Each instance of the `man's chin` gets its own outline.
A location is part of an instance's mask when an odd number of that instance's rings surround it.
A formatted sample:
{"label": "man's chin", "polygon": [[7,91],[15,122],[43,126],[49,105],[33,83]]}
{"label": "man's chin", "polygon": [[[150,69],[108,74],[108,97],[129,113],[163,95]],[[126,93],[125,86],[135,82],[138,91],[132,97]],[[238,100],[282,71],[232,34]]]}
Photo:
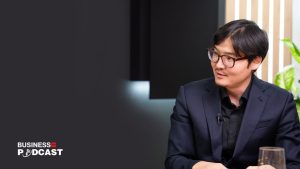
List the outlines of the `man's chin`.
{"label": "man's chin", "polygon": [[215,78],[215,83],[219,86],[224,87],[228,86],[225,84],[228,84],[224,81],[226,80],[220,79]]}

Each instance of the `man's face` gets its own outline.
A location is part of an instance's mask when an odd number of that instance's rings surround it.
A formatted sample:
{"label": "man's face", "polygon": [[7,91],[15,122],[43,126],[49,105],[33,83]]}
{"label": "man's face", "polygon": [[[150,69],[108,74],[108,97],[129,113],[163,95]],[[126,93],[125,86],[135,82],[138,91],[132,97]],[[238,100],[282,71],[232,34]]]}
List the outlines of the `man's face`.
{"label": "man's face", "polygon": [[[251,79],[252,73],[252,71],[257,69],[260,63],[251,62],[250,66],[249,64],[248,66],[248,61],[247,59],[235,61],[234,67],[230,68],[226,67],[223,63],[220,57],[217,63],[211,62],[216,84],[220,86],[224,87],[228,89],[240,88],[244,88],[245,89],[248,85]],[[237,57],[233,48],[232,43],[230,38],[228,38],[218,45],[215,46],[215,51],[220,55],[225,55],[237,58]]]}

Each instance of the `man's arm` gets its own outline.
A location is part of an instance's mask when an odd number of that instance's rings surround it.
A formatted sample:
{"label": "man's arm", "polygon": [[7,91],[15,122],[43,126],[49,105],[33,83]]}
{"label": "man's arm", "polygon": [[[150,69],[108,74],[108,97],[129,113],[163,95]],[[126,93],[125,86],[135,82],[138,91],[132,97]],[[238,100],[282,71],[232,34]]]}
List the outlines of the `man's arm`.
{"label": "man's arm", "polygon": [[292,94],[289,94],[284,108],[279,126],[278,132],[276,138],[276,146],[284,147],[285,151],[286,159],[287,169],[299,169],[300,167],[300,127],[299,118],[296,109],[295,102],[294,102]]}
{"label": "man's arm", "polygon": [[178,94],[171,118],[171,127],[169,135],[168,146],[167,156],[165,161],[165,165],[166,169],[191,169],[194,164],[198,162],[195,158],[195,151],[193,133],[191,121],[187,108],[186,103],[184,91],[184,87],[181,87]]}
{"label": "man's arm", "polygon": [[169,135],[168,146],[167,157],[165,161],[165,165],[166,169],[203,169],[201,168],[210,169],[227,169],[222,164],[218,163],[209,162],[203,161],[199,161],[196,156],[196,149],[194,141],[194,135],[192,127],[192,122],[186,102],[185,95],[184,87],[181,87],[178,94],[171,118],[171,127]]}

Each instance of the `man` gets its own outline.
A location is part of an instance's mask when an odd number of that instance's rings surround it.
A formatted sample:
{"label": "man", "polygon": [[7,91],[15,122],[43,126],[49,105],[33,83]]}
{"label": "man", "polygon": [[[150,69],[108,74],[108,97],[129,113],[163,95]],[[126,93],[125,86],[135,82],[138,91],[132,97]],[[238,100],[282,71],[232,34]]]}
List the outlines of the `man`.
{"label": "man", "polygon": [[[208,54],[213,72],[214,78],[197,81],[185,85],[180,88],[171,117],[171,127],[169,136],[167,157],[165,163],[166,169],[223,169],[227,168],[234,169],[249,169],[256,168],[259,150],[259,147],[266,146],[274,146],[283,147],[285,150],[287,169],[300,169],[300,126],[293,97],[290,93],[273,85],[258,79],[254,74],[262,62],[266,55],[268,50],[268,41],[267,34],[257,26],[254,22],[246,20],[237,20],[226,24],[217,30],[214,36],[214,45],[208,49]],[[269,166],[264,166],[267,168],[274,168]]]}

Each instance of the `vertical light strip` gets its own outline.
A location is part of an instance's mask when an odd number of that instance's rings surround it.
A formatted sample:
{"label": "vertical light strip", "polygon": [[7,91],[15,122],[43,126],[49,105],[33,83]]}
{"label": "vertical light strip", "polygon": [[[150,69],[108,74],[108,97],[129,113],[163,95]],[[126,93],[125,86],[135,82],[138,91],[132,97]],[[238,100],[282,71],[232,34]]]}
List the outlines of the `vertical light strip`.
{"label": "vertical light strip", "polygon": [[[280,16],[279,20],[280,18],[279,24],[280,22],[279,34],[279,38],[280,40],[284,38],[284,31],[285,19],[284,21],[285,15],[285,0],[280,0]],[[279,71],[283,71],[282,70],[284,66],[284,46],[283,42],[279,41],[278,44],[279,42]]]}
{"label": "vertical light strip", "polygon": [[279,40],[285,38],[291,38],[291,12],[292,0],[226,0],[226,4],[229,5],[226,9],[226,13],[228,13],[231,15],[226,15],[226,22],[231,21],[235,19],[240,19],[244,18],[255,21],[258,25],[268,33],[269,41],[269,49],[267,57],[261,66],[257,71],[256,74],[258,77],[271,83],[273,83],[274,76],[278,71],[282,71],[284,66],[290,64],[291,60],[290,55],[284,44]]}
{"label": "vertical light strip", "polygon": [[[285,0],[285,10],[284,8],[285,14],[284,21],[285,25],[284,30],[284,38],[292,38],[292,6],[293,0]],[[287,47],[284,47],[284,64],[285,66],[291,64],[292,58]]]}
{"label": "vertical light strip", "polygon": [[239,10],[240,6],[239,1],[241,0],[235,0],[235,5],[234,3],[235,7],[235,15],[234,19],[236,20],[239,19]]}
{"label": "vertical light strip", "polygon": [[[258,9],[257,13],[258,13],[257,23],[260,28],[263,28],[263,2],[264,1],[260,0],[258,2]],[[262,77],[262,67],[260,66],[257,71],[256,73],[257,77],[261,79]]]}
{"label": "vertical light strip", "polygon": [[[269,36],[269,2],[268,0],[264,0],[263,3],[263,28],[268,34]],[[266,81],[268,80],[268,61],[269,56],[267,55],[264,60],[262,64],[262,79]]]}
{"label": "vertical light strip", "polygon": [[263,28],[263,22],[262,24],[263,20],[263,0],[259,0],[258,3],[258,18],[257,23],[260,28]]}
{"label": "vertical light strip", "polygon": [[240,0],[239,3],[240,6],[239,7],[240,11],[239,9],[239,19],[246,19],[247,15],[247,1],[245,0]]}
{"label": "vertical light strip", "polygon": [[274,79],[275,75],[279,70],[279,35],[280,29],[279,31],[280,25],[280,0],[273,0],[274,4],[273,19],[274,24],[273,29],[273,77]]}
{"label": "vertical light strip", "polygon": [[258,14],[258,0],[252,0],[251,3],[251,20],[255,22],[257,22]]}
{"label": "vertical light strip", "polygon": [[235,16],[235,0],[226,0],[226,9],[225,16],[226,14],[225,19],[226,17],[225,22],[226,23],[227,23],[233,20],[234,20]]}
{"label": "vertical light strip", "polygon": [[273,35],[274,25],[273,21],[274,17],[274,2],[273,0],[269,0],[269,7],[270,5],[269,12],[269,44],[268,61],[268,82],[272,83],[273,81]]}
{"label": "vertical light strip", "polygon": [[251,0],[247,0],[246,2],[246,6],[247,14],[246,12],[246,17],[249,21],[251,18],[251,9],[252,11],[251,7],[252,8],[251,4]]}

